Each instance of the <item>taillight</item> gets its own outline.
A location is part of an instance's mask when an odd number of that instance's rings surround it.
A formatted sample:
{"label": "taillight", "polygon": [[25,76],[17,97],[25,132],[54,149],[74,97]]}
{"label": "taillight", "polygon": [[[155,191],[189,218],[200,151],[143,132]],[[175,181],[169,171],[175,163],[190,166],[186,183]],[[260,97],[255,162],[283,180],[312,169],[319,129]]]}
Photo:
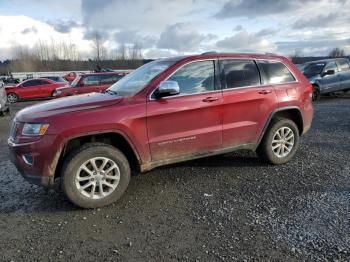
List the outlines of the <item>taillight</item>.
{"label": "taillight", "polygon": [[312,84],[308,84],[306,90],[306,91],[309,95],[309,96],[312,100],[313,94],[313,88]]}

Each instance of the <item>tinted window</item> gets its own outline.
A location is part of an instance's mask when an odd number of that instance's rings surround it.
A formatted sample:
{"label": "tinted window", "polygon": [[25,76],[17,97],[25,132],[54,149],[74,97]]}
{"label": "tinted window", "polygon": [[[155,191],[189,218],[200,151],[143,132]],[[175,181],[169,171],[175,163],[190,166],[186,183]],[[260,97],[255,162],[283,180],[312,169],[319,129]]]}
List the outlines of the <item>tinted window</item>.
{"label": "tinted window", "polygon": [[345,60],[338,60],[339,67],[340,71],[349,71],[350,69],[349,62]]}
{"label": "tinted window", "polygon": [[30,87],[35,86],[42,85],[46,84],[46,82],[41,80],[29,80],[22,84],[23,87]]}
{"label": "tinted window", "polygon": [[178,82],[180,89],[180,94],[191,94],[205,92],[214,90],[214,61],[199,61],[201,62],[196,62],[188,64],[184,66],[174,73],[168,80]]}
{"label": "tinted window", "polygon": [[96,75],[90,75],[92,76],[88,76],[84,77],[82,81],[84,86],[99,85],[100,76]]}
{"label": "tinted window", "polygon": [[220,62],[221,64],[222,72],[221,74],[224,79],[226,83],[226,88],[232,88],[249,86],[253,86],[260,85],[260,77],[258,69],[254,61],[248,60],[225,60]]}
{"label": "tinted window", "polygon": [[293,76],[289,70],[284,64],[280,62],[270,61],[259,61],[258,63],[262,70],[264,74],[265,78],[265,84],[279,84],[283,83],[294,82],[295,80],[294,76]]}
{"label": "tinted window", "polygon": [[335,62],[329,62],[328,64],[327,62],[326,68],[325,66],[324,72],[327,72],[329,70],[334,70],[336,73],[338,70],[338,68]]}
{"label": "tinted window", "polygon": [[122,75],[118,75],[111,74],[107,75],[103,75],[99,76],[101,77],[101,84],[112,84],[116,82],[122,78]]}

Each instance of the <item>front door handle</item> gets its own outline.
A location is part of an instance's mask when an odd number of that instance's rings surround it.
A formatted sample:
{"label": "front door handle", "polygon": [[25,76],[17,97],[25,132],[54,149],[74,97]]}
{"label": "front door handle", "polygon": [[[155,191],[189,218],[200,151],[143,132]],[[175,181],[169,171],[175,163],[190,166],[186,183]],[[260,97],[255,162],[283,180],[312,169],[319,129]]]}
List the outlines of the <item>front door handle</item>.
{"label": "front door handle", "polygon": [[219,98],[215,97],[208,97],[202,100],[204,102],[213,102],[219,100]]}
{"label": "front door handle", "polygon": [[259,94],[263,94],[264,95],[269,94],[273,91],[269,90],[263,90],[259,91]]}

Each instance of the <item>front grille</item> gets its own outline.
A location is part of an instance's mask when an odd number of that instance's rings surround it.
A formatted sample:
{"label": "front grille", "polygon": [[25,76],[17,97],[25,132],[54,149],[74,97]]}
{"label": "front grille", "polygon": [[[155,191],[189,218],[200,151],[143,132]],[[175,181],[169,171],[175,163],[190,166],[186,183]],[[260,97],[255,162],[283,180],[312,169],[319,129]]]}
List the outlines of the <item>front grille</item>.
{"label": "front grille", "polygon": [[19,123],[15,121],[13,121],[12,124],[10,131],[9,137],[11,140],[15,140]]}

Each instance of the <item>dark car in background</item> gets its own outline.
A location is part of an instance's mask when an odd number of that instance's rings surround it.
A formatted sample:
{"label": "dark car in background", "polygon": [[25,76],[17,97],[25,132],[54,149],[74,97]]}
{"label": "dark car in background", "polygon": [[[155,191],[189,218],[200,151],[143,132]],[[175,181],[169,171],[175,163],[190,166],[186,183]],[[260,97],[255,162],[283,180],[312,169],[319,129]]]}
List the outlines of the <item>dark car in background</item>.
{"label": "dark car in background", "polygon": [[305,76],[306,76],[313,86],[313,100],[319,100],[322,93],[323,94],[327,94],[336,92],[341,91],[346,91],[350,90],[350,64],[348,59],[342,58],[336,58],[332,59],[329,59],[314,61],[306,63],[302,71]]}
{"label": "dark car in background", "polygon": [[106,90],[110,86],[118,81],[128,73],[126,72],[105,72],[101,73],[91,73],[77,76],[76,79],[72,82],[70,87],[65,87],[57,88],[53,93],[53,97],[62,97],[94,92],[102,92]]}

